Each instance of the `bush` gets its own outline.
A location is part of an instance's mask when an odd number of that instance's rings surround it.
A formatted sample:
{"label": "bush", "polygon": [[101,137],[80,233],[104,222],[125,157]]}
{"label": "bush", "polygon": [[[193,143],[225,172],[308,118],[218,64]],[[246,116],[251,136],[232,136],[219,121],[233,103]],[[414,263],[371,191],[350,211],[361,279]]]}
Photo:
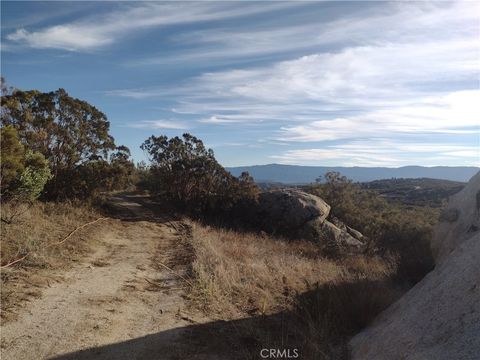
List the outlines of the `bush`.
{"label": "bush", "polygon": [[25,166],[24,161],[24,155],[25,151],[24,147],[19,140],[17,130],[10,126],[0,128],[1,139],[0,143],[1,149],[1,169],[0,178],[2,189],[1,193],[3,198],[10,190],[14,185],[15,182],[23,171]]}
{"label": "bush", "polygon": [[3,200],[32,201],[38,198],[43,190],[45,185],[52,177],[48,163],[42,154],[26,149],[24,145],[19,142],[17,131],[13,128],[9,126],[0,129],[1,133],[1,186],[2,190],[1,192]]}
{"label": "bush", "polygon": [[321,197],[332,206],[332,214],[347,224],[359,230],[370,239],[371,250],[385,256],[389,255],[398,259],[398,266],[397,279],[409,286],[413,285],[425,276],[434,267],[434,262],[430,248],[430,244],[433,228],[438,218],[438,209],[427,207],[405,206],[401,204],[388,202],[372,191],[362,189],[343,176],[338,173],[327,173],[324,178],[326,183],[317,183],[309,186],[305,189],[313,194]]}
{"label": "bush", "polygon": [[211,149],[206,149],[202,141],[186,132],[182,138],[176,137],[169,139],[165,136],[151,136],[140,147],[149,154],[151,162],[150,175],[147,183],[153,193],[160,195],[165,200],[195,216],[204,217],[221,214],[232,211],[235,206],[256,197],[258,190],[250,176],[246,173],[236,179],[217,162]]}

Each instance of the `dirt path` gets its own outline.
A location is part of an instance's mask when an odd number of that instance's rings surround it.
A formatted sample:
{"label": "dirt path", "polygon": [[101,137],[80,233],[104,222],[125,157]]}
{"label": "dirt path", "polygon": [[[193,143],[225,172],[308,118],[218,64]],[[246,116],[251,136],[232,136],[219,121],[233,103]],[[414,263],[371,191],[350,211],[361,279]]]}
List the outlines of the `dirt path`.
{"label": "dirt path", "polygon": [[34,300],[19,312],[18,320],[2,326],[2,349],[1,356],[3,360],[60,358],[65,359],[172,359],[195,358],[202,359],[229,358],[205,351],[205,340],[210,336],[208,327],[201,332],[201,336],[192,335],[191,326],[208,322],[199,314],[188,313],[186,309],[184,281],[168,270],[162,267],[159,262],[173,267],[178,274],[185,273],[188,254],[181,223],[156,217],[133,196],[121,196],[113,199],[114,204],[131,215],[125,219],[108,219],[102,224],[107,230],[96,252],[67,272],[61,274],[65,281],[53,284],[44,290],[41,298]]}

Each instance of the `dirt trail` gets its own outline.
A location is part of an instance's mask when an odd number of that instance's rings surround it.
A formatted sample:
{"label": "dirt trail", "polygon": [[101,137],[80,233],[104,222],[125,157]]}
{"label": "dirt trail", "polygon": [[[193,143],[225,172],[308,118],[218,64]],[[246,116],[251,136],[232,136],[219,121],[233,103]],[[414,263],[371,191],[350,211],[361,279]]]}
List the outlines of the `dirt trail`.
{"label": "dirt trail", "polygon": [[211,335],[203,330],[201,337],[194,338],[188,326],[208,322],[201,315],[186,312],[184,281],[173,273],[159,265],[159,261],[173,267],[177,273],[185,273],[185,258],[186,252],[181,223],[156,217],[133,196],[123,195],[112,199],[116,207],[130,214],[130,218],[105,220],[102,224],[96,225],[106,227],[105,235],[94,253],[65,273],[61,274],[65,281],[53,284],[44,290],[41,298],[34,300],[19,312],[18,320],[2,325],[2,349],[1,356],[3,360],[60,358],[65,359],[87,358],[106,359],[182,359],[186,357],[212,359],[219,358],[212,353],[206,354],[203,340]]}

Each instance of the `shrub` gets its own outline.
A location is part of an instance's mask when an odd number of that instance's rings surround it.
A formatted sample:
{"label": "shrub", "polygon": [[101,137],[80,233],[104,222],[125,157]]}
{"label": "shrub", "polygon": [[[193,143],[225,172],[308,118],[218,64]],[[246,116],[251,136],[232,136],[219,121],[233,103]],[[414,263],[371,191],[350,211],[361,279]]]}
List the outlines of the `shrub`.
{"label": "shrub", "polygon": [[13,127],[8,126],[0,129],[1,133],[1,192],[3,200],[30,201],[37,199],[43,191],[45,184],[52,178],[48,163],[42,154],[30,150],[20,143],[17,132]]}
{"label": "shrub", "polygon": [[255,198],[258,190],[250,176],[246,173],[239,178],[235,178],[216,161],[212,150],[206,148],[201,140],[187,133],[182,138],[176,137],[169,139],[165,136],[151,136],[141,145],[142,149],[148,153],[151,161],[149,187],[157,195],[195,216],[204,216],[217,215],[233,209],[237,204]]}
{"label": "shrub", "polygon": [[46,184],[52,177],[48,163],[41,153],[34,153],[31,151],[27,151],[25,158],[26,166],[19,179],[19,186],[17,191],[24,197],[29,200],[34,200],[38,198],[42,192]]}
{"label": "shrub", "polygon": [[1,169],[0,178],[2,189],[2,196],[6,195],[24,169],[24,154],[25,150],[24,147],[19,140],[17,131],[12,126],[8,126],[0,128],[1,139],[0,143],[1,149]]}
{"label": "shrub", "polygon": [[434,209],[427,206],[423,207],[407,206],[397,203],[388,202],[372,191],[362,189],[343,176],[338,173],[327,173],[324,178],[326,182],[313,184],[306,187],[306,190],[326,200],[332,207],[332,214],[347,224],[359,230],[370,239],[371,250],[385,256],[390,255],[398,259],[398,268],[397,277],[398,281],[403,282],[408,286],[415,284],[433,268],[434,263],[430,248],[430,243],[433,227],[438,218],[438,209]]}

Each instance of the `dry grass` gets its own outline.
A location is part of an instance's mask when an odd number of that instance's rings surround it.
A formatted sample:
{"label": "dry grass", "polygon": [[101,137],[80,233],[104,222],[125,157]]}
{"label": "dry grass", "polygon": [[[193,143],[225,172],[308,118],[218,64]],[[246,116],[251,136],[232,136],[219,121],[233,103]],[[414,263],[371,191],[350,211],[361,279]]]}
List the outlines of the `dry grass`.
{"label": "dry grass", "polygon": [[242,316],[246,313],[251,314],[270,314],[284,309],[291,305],[296,293],[305,291],[309,286],[319,282],[324,283],[337,277],[342,270],[334,261],[323,259],[318,249],[314,244],[306,242],[291,243],[253,234],[240,234],[232,231],[220,230],[194,225],[192,229],[193,242],[196,258],[193,264],[193,270],[197,277],[197,287],[195,291],[195,297],[210,314],[215,313],[222,317],[226,315],[230,317]]}
{"label": "dry grass", "polygon": [[[2,318],[9,318],[11,310],[16,306],[21,306],[24,300],[28,300],[32,297],[38,296],[38,288],[49,284],[49,281],[55,281],[54,275],[49,273],[50,279],[42,273],[42,269],[58,269],[68,266],[81,255],[89,251],[89,241],[100,225],[83,229],[74,235],[66,242],[60,246],[52,246],[47,248],[48,245],[61,240],[77,227],[85,223],[100,217],[99,213],[90,207],[79,204],[65,203],[36,203],[23,209],[18,216],[14,217],[10,225],[2,220],[1,227],[1,235],[2,239],[0,257],[2,266],[9,263],[28,253],[32,254],[22,261],[14,265],[1,270],[1,282]],[[2,218],[9,218],[11,214],[19,209],[13,205],[6,203],[1,208]]]}
{"label": "dry grass", "polygon": [[346,339],[371,321],[376,315],[400,295],[389,280],[395,269],[392,262],[375,257],[355,256],[334,260],[324,257],[317,245],[307,242],[282,240],[269,237],[216,229],[192,224],[192,244],[195,254],[193,269],[195,284],[191,292],[191,299],[209,315],[224,320],[247,318],[259,320],[239,322],[245,326],[235,326],[241,337],[252,338],[251,358],[258,355],[258,346],[295,346],[301,348],[303,358],[317,358],[321,359],[344,358]]}

